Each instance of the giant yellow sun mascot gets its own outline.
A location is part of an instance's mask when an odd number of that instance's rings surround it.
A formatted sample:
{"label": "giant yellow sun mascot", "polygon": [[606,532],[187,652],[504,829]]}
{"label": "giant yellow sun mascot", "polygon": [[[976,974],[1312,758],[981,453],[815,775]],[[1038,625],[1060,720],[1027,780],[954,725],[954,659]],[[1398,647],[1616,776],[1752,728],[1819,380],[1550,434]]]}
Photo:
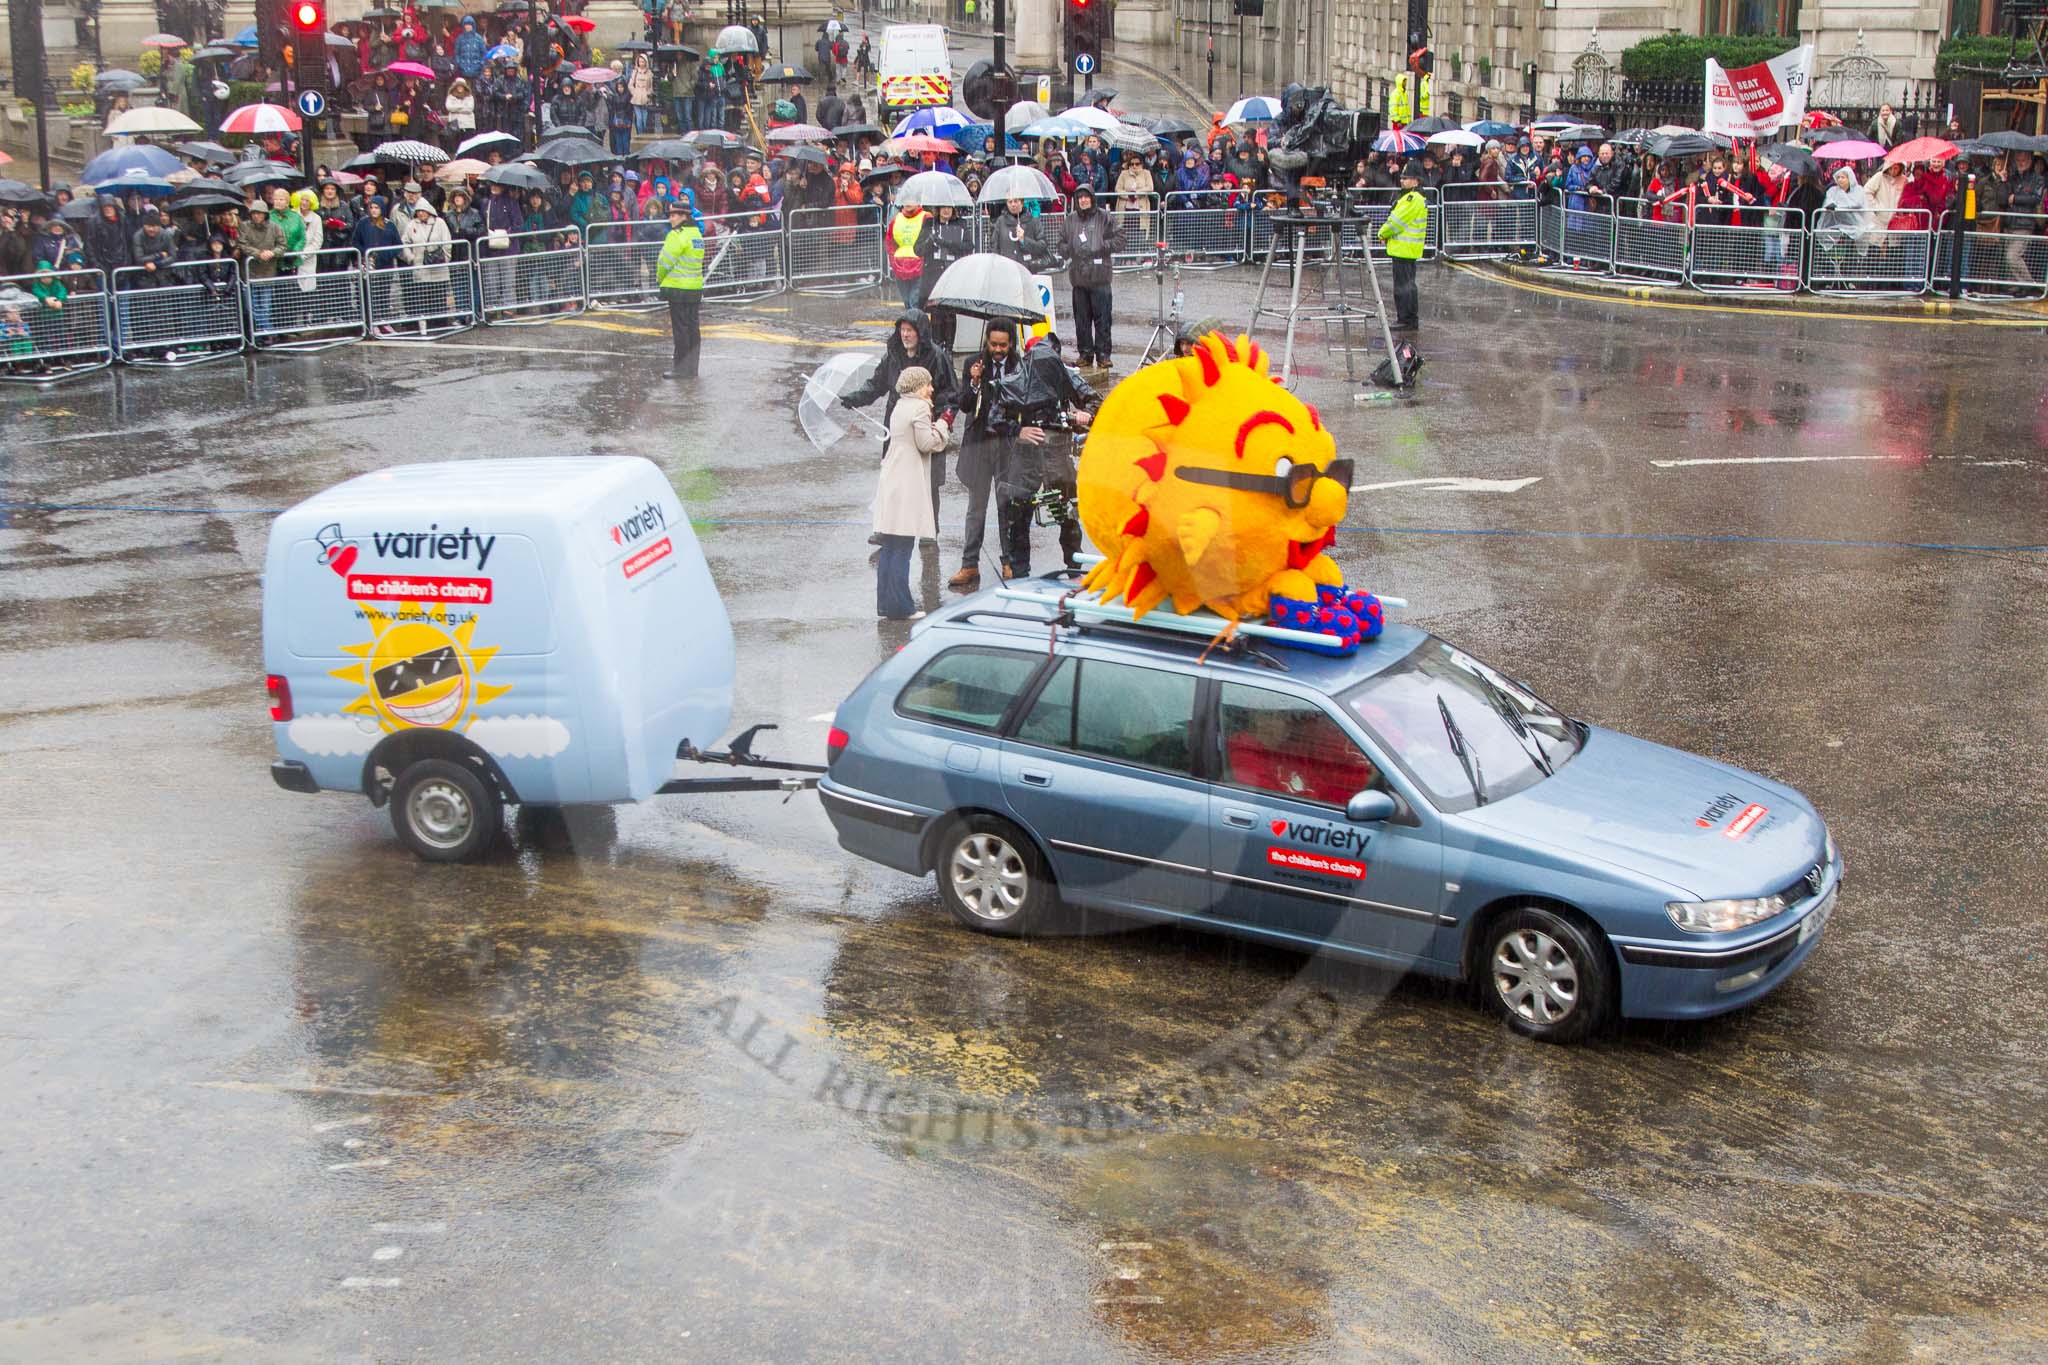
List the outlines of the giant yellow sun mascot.
{"label": "giant yellow sun mascot", "polygon": [[1092,422],[1077,472],[1077,497],[1083,529],[1104,557],[1082,582],[1108,602],[1121,597],[1139,618],[1167,600],[1181,614],[1204,606],[1229,623],[1258,618],[1331,637],[1331,648],[1347,649],[1380,633],[1380,604],[1368,594],[1345,592],[1342,573],[1326,552],[1347,509],[1350,462],[1340,458],[1316,411],[1270,378],[1267,357],[1256,342],[1210,333],[1188,357],[1164,360],[1134,373],[1111,392]]}

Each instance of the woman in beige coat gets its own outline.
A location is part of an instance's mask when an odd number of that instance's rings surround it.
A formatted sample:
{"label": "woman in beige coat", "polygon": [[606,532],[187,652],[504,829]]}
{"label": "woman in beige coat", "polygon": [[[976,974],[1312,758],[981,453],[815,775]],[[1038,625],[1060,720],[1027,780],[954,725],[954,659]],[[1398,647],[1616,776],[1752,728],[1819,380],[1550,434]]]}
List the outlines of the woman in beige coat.
{"label": "woman in beige coat", "polygon": [[909,589],[909,564],[916,540],[937,537],[929,470],[929,458],[945,449],[949,438],[947,421],[932,416],[933,375],[921,366],[909,366],[900,373],[896,386],[899,399],[890,417],[888,445],[880,469],[872,526],[880,545],[877,563],[877,615],[884,620],[916,620],[923,615]]}
{"label": "woman in beige coat", "polygon": [[1118,196],[1118,208],[1125,215],[1124,222],[1127,233],[1135,229],[1135,240],[1150,243],[1153,239],[1152,215],[1154,184],[1153,178],[1136,157],[1126,154],[1115,185]]}

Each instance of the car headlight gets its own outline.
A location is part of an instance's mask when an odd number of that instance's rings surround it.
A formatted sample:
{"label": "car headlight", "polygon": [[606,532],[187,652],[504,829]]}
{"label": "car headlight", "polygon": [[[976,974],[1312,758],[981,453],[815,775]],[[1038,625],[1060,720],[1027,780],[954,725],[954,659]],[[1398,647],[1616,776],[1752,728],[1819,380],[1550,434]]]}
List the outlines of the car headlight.
{"label": "car headlight", "polygon": [[1667,902],[1667,913],[1678,928],[1691,932],[1724,932],[1744,928],[1781,913],[1790,903],[1782,893],[1758,898]]}

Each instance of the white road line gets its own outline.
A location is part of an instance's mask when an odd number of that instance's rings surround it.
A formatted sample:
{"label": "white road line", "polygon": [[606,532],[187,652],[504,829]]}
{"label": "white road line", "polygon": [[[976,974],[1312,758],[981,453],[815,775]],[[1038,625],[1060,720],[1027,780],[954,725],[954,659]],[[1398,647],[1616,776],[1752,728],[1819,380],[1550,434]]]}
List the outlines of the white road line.
{"label": "white road line", "polygon": [[400,1222],[374,1222],[371,1226],[372,1231],[383,1234],[440,1234],[446,1232],[448,1225],[445,1221]]}
{"label": "white road line", "polygon": [[1662,461],[1653,459],[1649,462],[1654,468],[1667,469],[1699,466],[1789,464],[1820,462],[1896,462],[1900,457],[1888,455],[1854,454],[1814,455],[1765,457],[1703,457]]}
{"label": "white road line", "polygon": [[375,1116],[365,1114],[350,1118],[331,1121],[315,1125],[311,1131],[317,1133],[324,1133],[351,1126],[372,1122]]}
{"label": "white road line", "polygon": [[390,1261],[400,1258],[404,1253],[404,1248],[394,1245],[387,1245],[373,1250],[372,1259],[381,1262]]}
{"label": "white road line", "polygon": [[1128,1250],[1152,1250],[1152,1244],[1147,1241],[1106,1241],[1099,1244],[1099,1249],[1105,1251]]}
{"label": "white road line", "polygon": [[1446,476],[1397,480],[1356,487],[1350,490],[1355,493],[1383,491],[1402,488],[1413,488],[1420,491],[1471,492],[1516,492],[1541,481],[1542,475],[1505,479]]}
{"label": "white road line", "polygon": [[1161,1296],[1151,1295],[1100,1296],[1093,1301],[1097,1305],[1123,1304],[1132,1305],[1162,1305],[1164,1301]]}
{"label": "white road line", "polygon": [[811,716],[806,719],[810,723],[828,723],[835,718],[837,712],[830,712],[828,711]]}
{"label": "white road line", "polygon": [[363,1169],[381,1168],[392,1164],[392,1159],[387,1156],[332,1164],[325,1168],[331,1172],[342,1172]]}
{"label": "white road line", "polygon": [[351,1276],[343,1279],[340,1283],[342,1288],[396,1288],[402,1286],[403,1280],[399,1277],[367,1277]]}

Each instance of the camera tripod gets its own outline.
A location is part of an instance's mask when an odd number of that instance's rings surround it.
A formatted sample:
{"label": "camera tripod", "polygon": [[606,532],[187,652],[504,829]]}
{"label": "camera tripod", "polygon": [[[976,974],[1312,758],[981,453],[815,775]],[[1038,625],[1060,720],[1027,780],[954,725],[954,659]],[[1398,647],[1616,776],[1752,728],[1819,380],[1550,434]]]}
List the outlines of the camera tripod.
{"label": "camera tripod", "polygon": [[[1280,354],[1279,383],[1291,383],[1296,334],[1300,322],[1322,323],[1327,335],[1333,322],[1341,329],[1342,340],[1328,339],[1328,348],[1344,355],[1347,380],[1356,382],[1354,354],[1381,350],[1360,336],[1361,345],[1353,345],[1352,325],[1377,320],[1386,359],[1398,388],[1403,377],[1377,275],[1371,260],[1371,225],[1365,217],[1340,204],[1335,214],[1292,211],[1270,215],[1274,230],[1268,242],[1257,297],[1247,331],[1255,331],[1262,316],[1284,320],[1285,335]],[[1276,265],[1285,273],[1286,307],[1266,304]],[[1321,303],[1304,303],[1302,296],[1305,272],[1321,271]],[[1358,239],[1356,253],[1345,250],[1344,228],[1354,228]],[[1362,276],[1352,288],[1346,288],[1345,271]]]}
{"label": "camera tripod", "polygon": [[[1183,320],[1184,297],[1181,284],[1182,263],[1186,258],[1184,254],[1170,252],[1165,242],[1157,242],[1155,246],[1155,259],[1152,266],[1157,292],[1157,302],[1152,330],[1138,363],[1141,368],[1157,359],[1169,358],[1174,354],[1180,324]],[[1166,296],[1166,281],[1169,264],[1172,272],[1173,289],[1170,307]]]}

